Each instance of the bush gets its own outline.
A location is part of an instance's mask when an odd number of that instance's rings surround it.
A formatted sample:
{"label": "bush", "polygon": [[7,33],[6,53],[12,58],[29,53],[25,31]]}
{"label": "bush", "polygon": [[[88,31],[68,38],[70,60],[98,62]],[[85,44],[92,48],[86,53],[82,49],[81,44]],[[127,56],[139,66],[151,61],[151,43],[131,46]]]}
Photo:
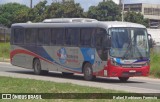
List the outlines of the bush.
{"label": "bush", "polygon": [[9,58],[10,48],[10,44],[8,43],[0,43],[0,57]]}
{"label": "bush", "polygon": [[160,78],[160,54],[156,53],[151,53],[150,58],[151,62],[150,63],[151,69],[150,67],[150,72],[151,76],[157,77]]}

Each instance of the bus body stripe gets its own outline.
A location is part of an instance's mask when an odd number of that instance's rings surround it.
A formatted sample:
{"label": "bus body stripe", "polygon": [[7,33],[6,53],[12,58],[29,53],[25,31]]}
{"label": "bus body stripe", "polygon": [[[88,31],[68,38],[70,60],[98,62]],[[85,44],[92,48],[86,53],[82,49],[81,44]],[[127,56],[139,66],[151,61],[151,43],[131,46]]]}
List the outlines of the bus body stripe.
{"label": "bus body stripe", "polygon": [[[25,54],[33,56],[45,61],[51,64],[57,63],[56,64],[60,65],[60,64],[54,61],[55,62],[52,62],[34,53],[27,50],[20,49],[16,49],[16,50],[11,51],[10,56],[11,59],[13,59],[14,56],[18,54]],[[63,69],[74,72],[75,73],[79,73],[80,74],[81,73],[80,68],[76,68],[77,69],[76,71],[74,70],[75,68],[71,68],[67,67],[65,68],[63,68]],[[65,67],[64,65],[63,67]],[[13,60],[11,60],[11,61],[12,61]],[[71,71],[71,69],[72,69],[72,70]]]}

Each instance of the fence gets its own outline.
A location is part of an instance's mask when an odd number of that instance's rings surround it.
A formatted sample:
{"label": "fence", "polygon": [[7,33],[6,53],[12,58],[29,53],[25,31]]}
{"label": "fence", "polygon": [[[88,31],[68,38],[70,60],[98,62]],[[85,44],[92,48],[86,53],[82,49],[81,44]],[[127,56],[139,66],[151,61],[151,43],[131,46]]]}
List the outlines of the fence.
{"label": "fence", "polygon": [[5,56],[8,56],[10,47],[9,48],[9,43],[8,43],[10,40],[10,36],[11,32],[10,28],[8,28],[0,24],[0,61],[6,61],[4,62],[8,61],[7,62],[9,61],[8,57]]}
{"label": "fence", "polygon": [[4,26],[0,25],[0,42],[8,42],[10,39],[11,29]]}

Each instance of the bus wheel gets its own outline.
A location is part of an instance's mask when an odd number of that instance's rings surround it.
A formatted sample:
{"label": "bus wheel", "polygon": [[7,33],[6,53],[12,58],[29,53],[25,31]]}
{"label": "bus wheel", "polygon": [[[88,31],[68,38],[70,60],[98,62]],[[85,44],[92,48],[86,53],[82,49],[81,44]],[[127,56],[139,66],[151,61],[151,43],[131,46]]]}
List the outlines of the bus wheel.
{"label": "bus wheel", "polygon": [[96,77],[93,75],[93,72],[91,64],[87,63],[84,65],[84,79],[90,81],[88,80],[92,80]]}
{"label": "bus wheel", "polygon": [[40,59],[35,59],[34,62],[33,69],[34,67],[34,72],[37,76],[38,75],[42,74],[41,68],[41,64],[39,60]]}
{"label": "bus wheel", "polygon": [[128,82],[126,81],[130,78],[128,77],[119,77],[119,80],[122,82]]}

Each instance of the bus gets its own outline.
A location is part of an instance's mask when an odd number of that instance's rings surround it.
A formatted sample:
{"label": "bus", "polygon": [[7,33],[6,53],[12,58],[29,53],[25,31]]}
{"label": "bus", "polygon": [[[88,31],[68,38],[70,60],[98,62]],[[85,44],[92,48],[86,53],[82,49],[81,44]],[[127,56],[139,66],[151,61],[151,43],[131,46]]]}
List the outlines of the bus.
{"label": "bus", "polygon": [[50,71],[55,71],[62,72],[63,75],[72,75],[75,73],[79,74],[83,74],[85,80],[93,80],[96,76],[107,77],[117,77],[121,81],[127,81],[130,77],[139,76],[148,76],[150,68],[150,59],[149,52],[150,54],[149,45],[149,39],[147,31],[145,26],[139,24],[127,22],[113,21],[98,21],[94,19],[84,18],[59,18],[55,19],[45,19],[44,21],[37,23],[20,23],[12,24],[11,29],[11,46],[10,59],[12,65],[30,69],[33,69],[35,74],[46,74]]}

